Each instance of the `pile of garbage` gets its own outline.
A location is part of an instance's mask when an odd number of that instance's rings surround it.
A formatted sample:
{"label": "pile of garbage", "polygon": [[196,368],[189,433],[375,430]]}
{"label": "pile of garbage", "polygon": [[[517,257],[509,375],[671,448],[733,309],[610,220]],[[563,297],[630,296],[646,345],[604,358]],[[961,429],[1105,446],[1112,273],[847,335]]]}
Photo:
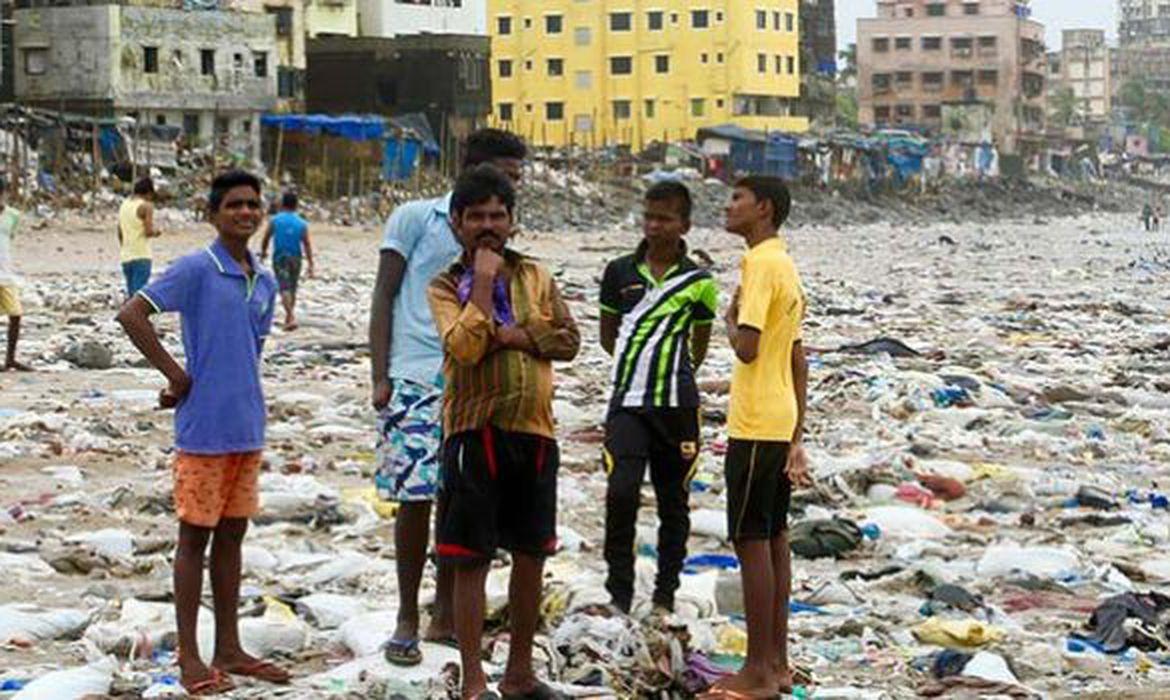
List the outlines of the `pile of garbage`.
{"label": "pile of garbage", "polygon": [[[1139,231],[1132,217],[1101,214],[1037,224],[1021,213],[1014,223],[804,225],[789,236],[809,297],[810,398],[808,440],[816,487],[795,494],[791,535],[795,558],[791,634],[800,695],[819,698],[992,695],[1024,698],[1137,688],[1164,689],[1170,681],[1170,330],[1165,290],[1170,268],[1134,263],[1157,258],[1165,243]],[[169,491],[170,414],[153,408],[161,379],[139,359],[110,320],[118,300],[116,267],[98,262],[85,270],[27,275],[25,352],[38,373],[0,376],[0,587],[0,698],[163,697],[176,692],[175,629],[170,600],[170,561],[175,530]],[[371,483],[374,416],[368,406],[368,357],[363,339],[376,255],[377,230],[318,232],[319,276],[302,284],[301,329],[270,338],[263,372],[270,405],[270,443],[261,484],[263,507],[246,540],[242,610],[244,647],[292,667],[297,677],[288,689],[243,684],[229,698],[450,697],[459,683],[456,651],[424,642],[424,665],[407,671],[387,665],[378,649],[395,624],[394,507],[375,500]],[[693,533],[676,611],[666,618],[650,614],[657,524],[648,487],[637,536],[639,595],[631,617],[607,608],[602,557],[605,480],[599,454],[610,364],[597,341],[597,281],[606,260],[631,250],[639,239],[636,206],[609,204],[620,226],[593,225],[587,238],[527,196],[518,246],[552,268],[584,332],[583,355],[558,369],[556,411],[562,450],[558,554],[548,564],[537,653],[539,672],[575,697],[689,696],[742,665],[746,644],[736,560],[726,539],[722,469],[731,352],[718,336],[702,372],[704,441],[691,495]],[[496,674],[507,655],[506,557],[489,576],[485,657]],[[690,248],[709,257],[723,290],[733,289],[741,243],[717,229],[702,226],[689,234]],[[163,243],[163,260],[204,237],[191,226]],[[696,220],[717,221],[716,196],[699,195]],[[592,185],[571,181],[551,185],[593,202]],[[180,348],[176,319],[162,318],[165,345]],[[85,249],[102,233],[73,233],[72,245]],[[213,619],[200,620],[201,648],[213,638]],[[798,193],[796,215],[811,217]]]}

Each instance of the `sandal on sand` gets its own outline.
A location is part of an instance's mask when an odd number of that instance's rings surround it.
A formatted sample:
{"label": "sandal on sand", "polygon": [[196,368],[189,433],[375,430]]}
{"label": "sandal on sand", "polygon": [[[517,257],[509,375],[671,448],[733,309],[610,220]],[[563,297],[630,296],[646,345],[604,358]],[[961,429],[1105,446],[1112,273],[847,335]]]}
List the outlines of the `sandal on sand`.
{"label": "sandal on sand", "polygon": [[391,639],[382,646],[385,660],[394,665],[405,667],[417,666],[423,661],[418,639],[404,640]]}
{"label": "sandal on sand", "polygon": [[234,683],[221,671],[213,667],[210,670],[210,675],[206,678],[200,681],[189,684],[181,684],[188,695],[193,696],[206,696],[217,695],[231,691],[235,688]]}
{"label": "sandal on sand", "polygon": [[531,690],[526,693],[516,694],[502,694],[502,700],[565,700],[566,696],[545,683],[538,681],[536,685]]}
{"label": "sandal on sand", "polygon": [[291,679],[290,674],[284,669],[272,663],[262,660],[259,660],[231,670],[220,668],[219,670],[224,673],[253,678],[271,683],[283,685],[288,684]]}

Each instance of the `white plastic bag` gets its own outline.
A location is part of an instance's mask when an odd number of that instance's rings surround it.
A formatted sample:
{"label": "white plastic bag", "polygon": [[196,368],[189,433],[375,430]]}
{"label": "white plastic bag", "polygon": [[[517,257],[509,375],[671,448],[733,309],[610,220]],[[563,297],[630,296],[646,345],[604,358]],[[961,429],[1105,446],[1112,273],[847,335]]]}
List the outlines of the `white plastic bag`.
{"label": "white plastic bag", "polygon": [[88,625],[92,617],[90,613],[75,609],[46,609],[27,604],[12,604],[0,606],[0,645],[15,642],[29,644],[41,641],[73,637],[80,634]]}
{"label": "white plastic bag", "polygon": [[14,696],[11,700],[78,700],[92,696],[104,696],[109,692],[117,665],[112,658],[107,658],[87,666],[50,672],[33,680]]}

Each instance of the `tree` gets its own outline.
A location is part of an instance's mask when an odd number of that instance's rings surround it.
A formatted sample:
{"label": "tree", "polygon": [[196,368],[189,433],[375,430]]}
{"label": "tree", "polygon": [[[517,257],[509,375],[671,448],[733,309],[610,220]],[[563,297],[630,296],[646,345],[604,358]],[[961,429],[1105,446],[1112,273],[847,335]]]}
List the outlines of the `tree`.
{"label": "tree", "polygon": [[1063,127],[1071,126],[1080,113],[1080,103],[1073,89],[1068,86],[1060,87],[1052,101],[1052,118],[1057,125]]}
{"label": "tree", "polygon": [[1150,104],[1148,100],[1148,90],[1143,79],[1129,81],[1123,85],[1119,93],[1119,98],[1121,105],[1129,110],[1135,120],[1144,122],[1150,120]]}
{"label": "tree", "polygon": [[836,107],[837,119],[839,126],[850,128],[857,128],[859,120],[859,110],[857,97],[855,92],[848,90],[839,90],[836,96]]}
{"label": "tree", "polygon": [[847,83],[857,78],[858,73],[857,66],[857,47],[856,43],[850,43],[846,49],[839,52],[838,56],[842,64],[838,72],[839,80],[843,83]]}

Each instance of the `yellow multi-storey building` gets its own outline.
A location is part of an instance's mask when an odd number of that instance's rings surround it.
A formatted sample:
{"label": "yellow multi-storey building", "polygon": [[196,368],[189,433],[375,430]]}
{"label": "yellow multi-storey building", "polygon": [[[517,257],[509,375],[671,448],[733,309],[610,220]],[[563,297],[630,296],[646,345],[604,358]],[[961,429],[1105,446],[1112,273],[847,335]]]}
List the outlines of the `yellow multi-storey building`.
{"label": "yellow multi-storey building", "polygon": [[516,132],[536,145],[628,145],[639,149],[653,141],[673,141],[693,138],[699,128],[728,123],[759,130],[806,131],[809,120],[796,115],[800,91],[799,0],[488,0],[488,25],[492,40],[493,124]]}

